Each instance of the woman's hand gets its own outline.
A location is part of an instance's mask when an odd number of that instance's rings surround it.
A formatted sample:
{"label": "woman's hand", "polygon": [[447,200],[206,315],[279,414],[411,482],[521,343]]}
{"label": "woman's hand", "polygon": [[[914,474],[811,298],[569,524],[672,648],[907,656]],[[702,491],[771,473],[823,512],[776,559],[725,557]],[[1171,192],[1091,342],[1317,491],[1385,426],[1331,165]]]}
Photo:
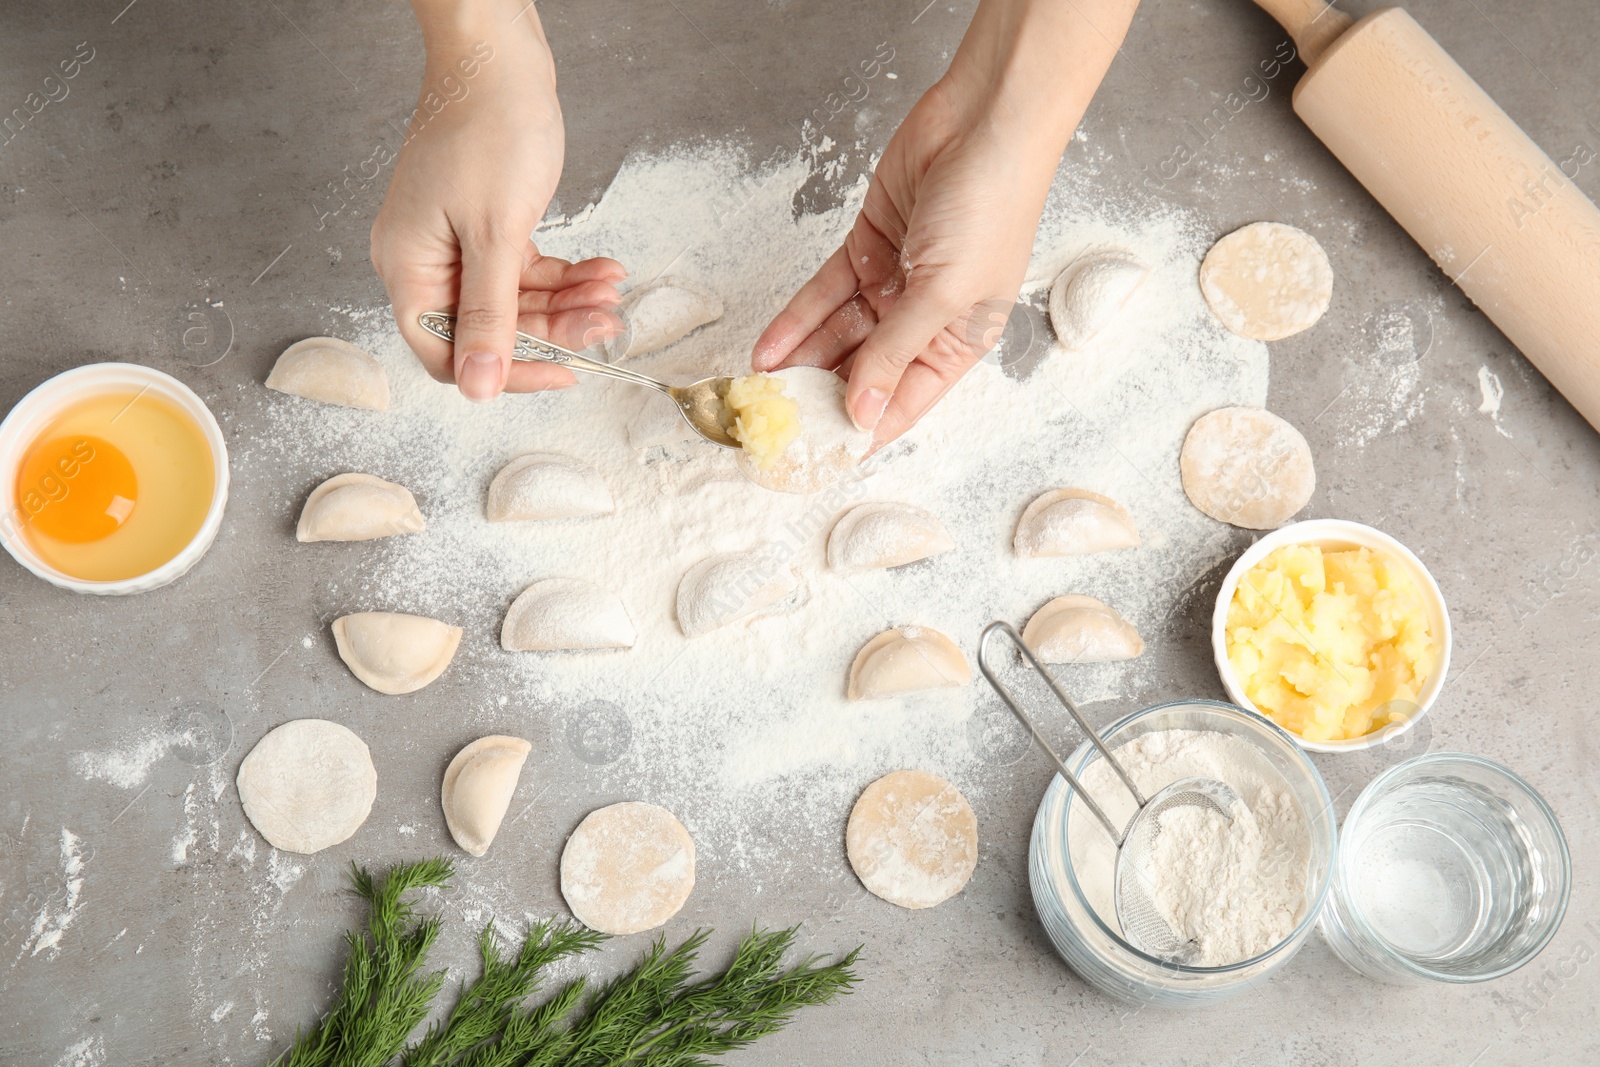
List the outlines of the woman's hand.
{"label": "woman's hand", "polygon": [[[627,272],[612,259],[593,259],[575,263],[541,255],[530,237],[555,191],[563,162],[564,136],[553,61],[532,5],[501,0],[415,0],[428,51],[420,105],[371,234],[371,259],[387,287],[401,334],[436,380],[456,383],[467,398],[486,402],[503,392],[562,388],[576,383],[570,372],[551,364],[511,361],[514,333],[519,330],[577,349],[619,333],[617,284]],[[453,348],[416,325],[420,312],[455,308],[458,330]]]}
{"label": "woman's hand", "polygon": [[932,407],[997,341],[1023,281],[1043,205],[1062,152],[1131,19],[1134,0],[984,0],[947,74],[922,97],[892,138],[875,171],[861,212],[842,245],[767,328],[755,346],[751,365],[760,372],[794,364],[832,368],[848,378],[846,406],[857,427],[874,430],[879,446],[898,437]]}

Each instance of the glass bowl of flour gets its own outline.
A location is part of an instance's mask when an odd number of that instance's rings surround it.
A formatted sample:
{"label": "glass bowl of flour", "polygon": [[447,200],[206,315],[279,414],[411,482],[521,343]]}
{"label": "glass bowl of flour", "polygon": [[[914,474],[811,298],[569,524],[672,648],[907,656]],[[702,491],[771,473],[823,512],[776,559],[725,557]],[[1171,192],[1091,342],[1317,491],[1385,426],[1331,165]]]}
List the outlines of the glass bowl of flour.
{"label": "glass bowl of flour", "polygon": [[[1030,845],[1030,882],[1037,912],[1059,955],[1089,983],[1104,992],[1132,1002],[1181,1006],[1202,1004],[1239,993],[1286,964],[1311,933],[1330,886],[1338,829],[1330,798],[1319,772],[1289,734],[1265,718],[1228,704],[1197,700],[1162,704],[1128,715],[1101,734],[1146,797],[1179,778],[1202,776],[1220,779],[1238,791],[1245,807],[1230,821],[1196,807],[1178,824],[1164,816],[1150,894],[1168,924],[1196,947],[1190,965],[1175,964],[1141,951],[1123,937],[1114,909],[1115,842],[1058,774],[1038,808]],[[1125,825],[1136,811],[1135,800],[1087,740],[1066,762],[1115,824]]]}

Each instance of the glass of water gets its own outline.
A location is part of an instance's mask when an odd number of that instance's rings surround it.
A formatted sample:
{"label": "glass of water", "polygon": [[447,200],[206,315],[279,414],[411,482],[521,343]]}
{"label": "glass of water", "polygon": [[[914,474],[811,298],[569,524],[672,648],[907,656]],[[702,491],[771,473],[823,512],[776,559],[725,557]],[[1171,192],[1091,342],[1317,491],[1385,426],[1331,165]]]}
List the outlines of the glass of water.
{"label": "glass of water", "polygon": [[1533,958],[1555,934],[1568,904],[1571,874],[1567,844],[1552,810],[1527,782],[1500,765],[1468,754],[1428,754],[1396,765],[1374,779],[1357,799],[1343,823],[1331,892],[1318,924],[1332,950],[1359,973],[1401,985],[1429,981],[1464,983],[1500,978]]}

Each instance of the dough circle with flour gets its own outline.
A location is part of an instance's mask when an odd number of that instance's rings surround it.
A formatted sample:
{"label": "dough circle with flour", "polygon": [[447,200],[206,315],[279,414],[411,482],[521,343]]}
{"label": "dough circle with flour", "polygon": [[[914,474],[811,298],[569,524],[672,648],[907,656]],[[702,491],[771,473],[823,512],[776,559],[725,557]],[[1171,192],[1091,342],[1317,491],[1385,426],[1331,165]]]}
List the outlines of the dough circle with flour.
{"label": "dough circle with flour", "polygon": [[1281,525],[1308,503],[1315,489],[1315,473],[1309,444],[1300,432],[1283,419],[1261,408],[1231,407],[1210,412],[1198,419],[1188,432],[1180,454],[1181,481],[1186,495],[1199,510],[1216,520],[1249,529],[1272,529]]}
{"label": "dough circle with flour", "polygon": [[687,830],[675,816],[659,806],[641,802],[622,802],[591,812],[579,825],[565,844],[560,863],[561,892],[573,914],[587,927],[611,935],[631,934],[660,926],[673,917],[686,901],[695,883],[695,845]]}
{"label": "dough circle with flour", "polygon": [[813,367],[797,366],[776,371],[772,374],[786,383],[784,395],[796,401],[799,408],[800,434],[771,465],[763,470],[749,454],[741,450],[736,457],[742,470],[755,483],[770,490],[802,494],[814,493],[848,479],[870,451],[873,435],[856,427],[845,410],[846,382],[831,371]]}
{"label": "dough circle with flour", "polygon": [[301,719],[288,722],[266,734],[243,760],[236,780],[244,812],[255,827],[274,848],[308,855],[346,840],[356,832],[368,816],[376,794],[376,774],[367,745],[354,733],[340,724],[320,719]]}
{"label": "dough circle with flour", "polygon": [[869,785],[854,805],[847,827],[847,854],[852,867],[867,890],[889,902],[910,909],[933,907],[958,893],[970,879],[977,862],[977,826],[975,816],[965,797],[950,783],[933,774],[913,769],[892,772]]}
{"label": "dough circle with flour", "polygon": [[1280,223],[1257,222],[1225,235],[1207,252],[1200,269],[1200,287],[1209,306],[1230,332],[1263,342],[1283,339],[1316,324],[1331,302],[1333,274],[1325,252],[1310,234]]}

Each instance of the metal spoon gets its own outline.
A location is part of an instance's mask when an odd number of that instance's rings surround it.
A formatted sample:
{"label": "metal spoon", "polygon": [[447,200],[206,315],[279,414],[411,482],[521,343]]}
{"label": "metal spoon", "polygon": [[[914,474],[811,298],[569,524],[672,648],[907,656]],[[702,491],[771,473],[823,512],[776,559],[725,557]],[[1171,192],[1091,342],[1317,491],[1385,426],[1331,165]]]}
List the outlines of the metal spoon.
{"label": "metal spoon", "polygon": [[[743,446],[731,435],[732,418],[724,400],[733,377],[710,377],[682,386],[671,386],[646,375],[589,359],[547,341],[518,331],[513,352],[513,359],[554,363],[569,368],[652,388],[670,397],[690,426],[704,439],[719,446],[737,449]],[[455,315],[430,310],[419,315],[418,323],[425,331],[454,344]]]}
{"label": "metal spoon", "polygon": [[[1129,942],[1151,954],[1178,964],[1189,964],[1198,952],[1198,944],[1180,935],[1159,912],[1151,895],[1154,879],[1152,850],[1161,831],[1161,816],[1180,807],[1210,808],[1231,824],[1240,796],[1229,784],[1210,777],[1190,777],[1174,781],[1146,800],[1122,765],[1049,672],[1010,624],[997,620],[984,629],[977,656],[982,673],[999,696],[1055,764],[1060,774],[1110,835],[1118,850],[1114,878],[1114,904],[1117,920]],[[1045,737],[996,676],[989,663],[989,641],[998,632],[1008,636],[1109,763],[1139,807],[1127,826],[1120,831],[1083,787]]]}

